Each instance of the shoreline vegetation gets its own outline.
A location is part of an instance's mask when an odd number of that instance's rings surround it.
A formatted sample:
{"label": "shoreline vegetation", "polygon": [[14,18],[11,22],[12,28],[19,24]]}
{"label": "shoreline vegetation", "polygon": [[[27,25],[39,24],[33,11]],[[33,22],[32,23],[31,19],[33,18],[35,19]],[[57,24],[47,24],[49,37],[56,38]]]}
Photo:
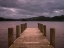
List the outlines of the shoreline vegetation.
{"label": "shoreline vegetation", "polygon": [[8,18],[0,17],[0,21],[64,21],[64,15],[62,15],[60,16],[48,17],[42,16],[29,18],[25,18],[15,19]]}

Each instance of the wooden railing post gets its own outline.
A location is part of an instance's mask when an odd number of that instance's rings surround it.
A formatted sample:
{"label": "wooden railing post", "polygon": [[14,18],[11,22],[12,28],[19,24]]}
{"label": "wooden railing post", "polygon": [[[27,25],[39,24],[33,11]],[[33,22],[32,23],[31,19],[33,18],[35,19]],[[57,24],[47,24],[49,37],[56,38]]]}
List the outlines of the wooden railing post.
{"label": "wooden railing post", "polygon": [[51,45],[55,48],[55,29],[54,28],[50,28],[50,45]]}
{"label": "wooden railing post", "polygon": [[20,26],[18,24],[16,27],[16,37],[17,39],[20,35]]}
{"label": "wooden railing post", "polygon": [[44,27],[44,35],[46,38],[46,25],[42,26]]}
{"label": "wooden railing post", "polygon": [[8,47],[10,47],[13,43],[13,28],[8,28]]}

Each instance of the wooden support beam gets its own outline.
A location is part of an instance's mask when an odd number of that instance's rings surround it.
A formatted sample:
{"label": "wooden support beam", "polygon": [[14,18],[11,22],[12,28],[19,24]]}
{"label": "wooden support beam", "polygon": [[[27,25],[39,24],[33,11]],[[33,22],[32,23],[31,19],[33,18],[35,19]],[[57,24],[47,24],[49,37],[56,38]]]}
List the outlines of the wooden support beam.
{"label": "wooden support beam", "polygon": [[54,28],[50,28],[50,45],[51,45],[55,48],[55,29]]}
{"label": "wooden support beam", "polygon": [[13,28],[8,28],[8,47],[10,47],[13,43]]}

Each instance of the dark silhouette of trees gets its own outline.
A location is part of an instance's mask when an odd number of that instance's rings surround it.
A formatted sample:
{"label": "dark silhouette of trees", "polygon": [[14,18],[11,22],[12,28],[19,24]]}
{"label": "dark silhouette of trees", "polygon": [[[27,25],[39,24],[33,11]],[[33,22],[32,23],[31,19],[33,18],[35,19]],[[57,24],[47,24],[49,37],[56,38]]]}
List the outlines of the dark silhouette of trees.
{"label": "dark silhouette of trees", "polygon": [[64,19],[64,15],[60,15],[62,16],[55,16],[51,18],[53,21],[63,21]]}
{"label": "dark silhouette of trees", "polygon": [[27,19],[21,19],[21,21],[27,21]]}
{"label": "dark silhouette of trees", "polygon": [[0,17],[0,21],[4,21],[5,19],[6,18]]}

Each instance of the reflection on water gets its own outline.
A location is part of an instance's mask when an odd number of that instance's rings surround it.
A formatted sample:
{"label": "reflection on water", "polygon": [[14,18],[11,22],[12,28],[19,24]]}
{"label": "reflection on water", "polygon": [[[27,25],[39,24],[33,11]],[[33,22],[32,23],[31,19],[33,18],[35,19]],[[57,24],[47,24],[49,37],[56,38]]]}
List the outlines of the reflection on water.
{"label": "reflection on water", "polygon": [[8,37],[7,39],[8,35],[8,31],[6,30],[10,27],[13,27],[14,29],[14,41],[15,39],[15,34],[16,30],[15,32],[16,26],[17,25],[19,25],[23,23],[27,23],[28,25],[28,27],[32,28],[32,27],[36,28],[37,26],[38,28],[37,23],[41,23],[45,25],[46,25],[47,29],[47,37],[49,41],[50,33],[50,28],[55,28],[56,36],[56,48],[64,48],[63,44],[64,46],[64,22],[35,22],[37,21],[33,22],[29,22],[31,21],[27,22],[15,21],[14,22],[10,21],[11,22],[0,22],[0,48],[6,48],[4,47],[9,48],[7,47],[8,45],[8,41],[7,43],[8,39],[7,41]]}

